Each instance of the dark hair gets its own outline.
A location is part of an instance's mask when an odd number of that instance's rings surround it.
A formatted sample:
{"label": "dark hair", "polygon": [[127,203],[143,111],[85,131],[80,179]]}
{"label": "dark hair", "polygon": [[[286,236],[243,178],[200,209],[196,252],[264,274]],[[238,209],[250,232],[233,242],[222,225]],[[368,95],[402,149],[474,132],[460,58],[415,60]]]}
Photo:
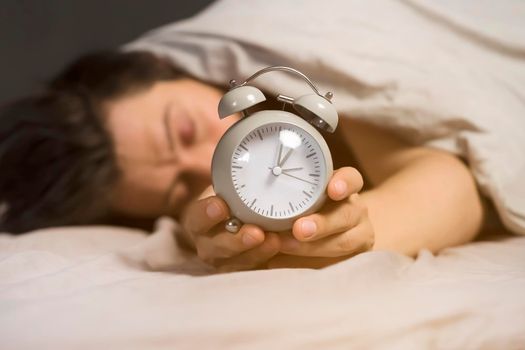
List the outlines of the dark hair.
{"label": "dark hair", "polygon": [[43,92],[8,104],[0,110],[0,232],[20,233],[43,227],[98,223],[109,213],[112,189],[119,175],[112,139],[105,127],[102,103],[151,86],[155,81],[176,79],[180,75],[168,60],[146,52],[105,51],[86,55],[75,61],[50,82]]}

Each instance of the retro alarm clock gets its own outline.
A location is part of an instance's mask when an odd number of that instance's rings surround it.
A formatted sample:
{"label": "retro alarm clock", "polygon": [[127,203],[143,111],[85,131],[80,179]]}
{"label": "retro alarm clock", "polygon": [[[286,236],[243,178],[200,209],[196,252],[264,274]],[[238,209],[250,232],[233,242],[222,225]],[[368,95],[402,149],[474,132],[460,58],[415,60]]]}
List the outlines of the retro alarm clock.
{"label": "retro alarm clock", "polygon": [[[228,204],[232,216],[226,222],[226,229],[233,233],[238,231],[243,223],[255,224],[267,231],[278,232],[291,229],[294,220],[318,210],[326,198],[325,190],[334,170],[330,151],[320,131],[334,132],[338,123],[338,115],[331,101],[332,93],[328,92],[323,96],[307,76],[295,69],[283,66],[271,66],[258,71],[239,85],[234,80],[230,81],[231,88],[221,99],[218,107],[219,117],[223,119],[240,111],[242,118],[230,127],[221,138],[214,152],[212,163],[212,180],[215,193]],[[294,74],[301,78],[309,85],[313,92],[296,98],[279,94],[277,100],[293,107],[294,113],[283,110],[264,110],[249,114],[247,109],[267,99],[257,87],[248,84],[260,75],[275,71],[282,71]]]}

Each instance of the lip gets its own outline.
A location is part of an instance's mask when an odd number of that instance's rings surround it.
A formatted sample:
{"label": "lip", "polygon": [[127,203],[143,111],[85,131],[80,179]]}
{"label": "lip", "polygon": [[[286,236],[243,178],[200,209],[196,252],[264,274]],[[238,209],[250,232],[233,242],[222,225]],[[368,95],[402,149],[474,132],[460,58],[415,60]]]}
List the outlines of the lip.
{"label": "lip", "polygon": [[178,131],[181,142],[186,145],[190,145],[194,142],[196,133],[196,128],[195,124],[191,118],[187,117],[182,117],[178,124]]}

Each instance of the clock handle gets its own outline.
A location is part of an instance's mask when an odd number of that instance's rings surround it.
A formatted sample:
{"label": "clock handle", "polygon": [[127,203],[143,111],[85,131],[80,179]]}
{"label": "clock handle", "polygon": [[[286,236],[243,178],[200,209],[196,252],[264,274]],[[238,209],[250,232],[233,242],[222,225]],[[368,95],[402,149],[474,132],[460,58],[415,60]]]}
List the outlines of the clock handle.
{"label": "clock handle", "polygon": [[[318,128],[328,132],[333,133],[337,127],[338,121],[338,114],[331,101],[333,97],[333,92],[328,92],[323,95],[321,93],[309,78],[303,73],[293,68],[285,66],[269,66],[258,71],[249,77],[243,82],[239,84],[234,80],[230,81],[231,88],[230,92],[240,89],[250,88],[249,82],[264,74],[274,71],[282,71],[294,74],[307,83],[314,93],[301,96],[295,99],[287,96],[281,95],[277,97],[278,100],[292,105],[296,112],[308,122]],[[250,105],[260,102],[256,94],[250,94]],[[240,106],[240,102],[235,101],[235,106]]]}
{"label": "clock handle", "polygon": [[232,217],[228,219],[225,224],[225,228],[228,232],[233,233],[237,233],[240,229],[242,225],[242,222],[238,219],[234,217]]}
{"label": "clock handle", "polygon": [[235,80],[229,82],[236,87],[245,86],[249,82],[262,75],[272,71],[283,71],[295,74],[304,80],[317,95],[323,97],[329,101],[330,101],[333,96],[332,92],[328,92],[323,96],[319,91],[312,81],[303,73],[293,68],[285,66],[272,66],[261,69],[246,79],[243,83],[239,84],[236,83]]}

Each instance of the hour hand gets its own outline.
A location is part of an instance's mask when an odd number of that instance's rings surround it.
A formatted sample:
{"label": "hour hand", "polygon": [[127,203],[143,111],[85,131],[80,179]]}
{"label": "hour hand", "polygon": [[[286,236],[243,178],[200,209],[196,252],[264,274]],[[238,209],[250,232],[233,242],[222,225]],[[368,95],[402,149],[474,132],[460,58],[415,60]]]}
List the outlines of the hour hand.
{"label": "hour hand", "polygon": [[281,161],[281,157],[283,148],[283,144],[281,143],[279,143],[279,147],[278,152],[277,159],[275,163],[276,165],[274,166],[279,166],[279,165]]}
{"label": "hour hand", "polygon": [[278,165],[278,166],[282,167],[282,166],[290,156],[293,150],[293,148],[290,148],[283,158]]}

